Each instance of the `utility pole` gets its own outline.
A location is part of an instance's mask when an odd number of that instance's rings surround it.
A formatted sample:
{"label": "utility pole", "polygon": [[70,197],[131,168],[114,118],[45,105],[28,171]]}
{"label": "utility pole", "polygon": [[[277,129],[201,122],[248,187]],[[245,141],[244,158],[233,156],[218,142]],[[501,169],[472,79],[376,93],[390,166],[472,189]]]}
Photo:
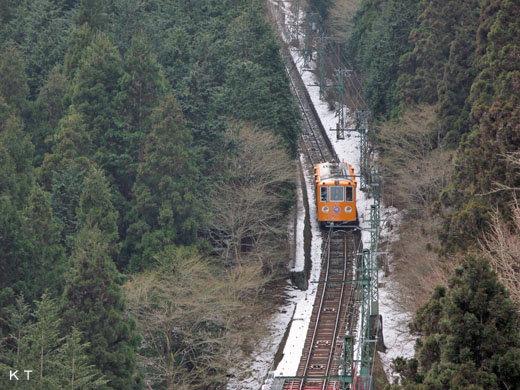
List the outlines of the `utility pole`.
{"label": "utility pole", "polygon": [[338,103],[337,114],[338,118],[337,135],[337,139],[345,139],[345,129],[344,106],[344,77],[346,72],[350,72],[347,69],[339,68],[337,72],[338,74],[338,84],[336,87],[338,91]]}
{"label": "utility pole", "polygon": [[345,131],[350,132],[356,132],[360,134],[360,170],[361,182],[360,189],[367,189],[367,185],[369,184],[369,180],[368,155],[368,146],[366,134],[367,128],[367,110],[361,110],[357,112],[356,127],[351,129],[345,129]]}
{"label": "utility pole", "polygon": [[340,67],[337,71],[338,79],[338,83],[334,85],[326,86],[324,87],[330,87],[335,88],[338,92],[338,105],[336,109],[336,116],[338,117],[338,121],[336,125],[336,129],[329,129],[336,132],[336,136],[337,140],[345,138],[345,131],[348,129],[345,129],[345,112],[344,103],[345,81],[345,74],[351,71]]}
{"label": "utility pole", "polygon": [[300,5],[300,0],[296,0],[296,38],[297,44],[299,47],[299,23]]}
{"label": "utility pole", "polygon": [[324,92],[326,87],[325,76],[325,48],[326,38],[322,32],[320,36],[318,48],[318,61],[319,61],[318,65],[319,69],[318,68],[319,74],[319,85],[320,89],[319,92],[320,100],[324,100]]}
{"label": "utility pole", "polygon": [[312,46],[314,35],[320,32],[320,24],[318,20],[318,15],[313,12],[307,12],[306,17],[306,21],[305,25],[306,29],[305,34],[305,46],[303,50],[303,56],[304,60],[303,69],[310,69],[310,61],[312,61],[313,45]]}

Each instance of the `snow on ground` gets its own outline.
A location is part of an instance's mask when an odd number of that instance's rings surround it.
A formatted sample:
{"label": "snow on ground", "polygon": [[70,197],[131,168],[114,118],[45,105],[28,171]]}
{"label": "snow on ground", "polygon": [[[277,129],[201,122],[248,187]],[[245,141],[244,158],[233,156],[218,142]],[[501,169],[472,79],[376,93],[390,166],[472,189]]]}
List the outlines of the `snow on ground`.
{"label": "snow on ground", "polygon": [[[384,287],[379,288],[379,308],[383,318],[383,329],[385,344],[388,349],[385,353],[379,353],[389,381],[393,379],[391,366],[392,360],[398,356],[413,357],[415,340],[408,330],[408,324],[412,318],[412,313],[403,311],[397,303],[399,299],[399,291],[398,284],[392,276],[384,278],[384,273],[380,271],[380,282]],[[324,127],[337,154],[340,159],[353,165],[358,175],[360,171],[360,137],[358,133],[346,134],[344,140],[336,140],[336,124],[338,120],[335,111],[330,111],[328,103],[319,99],[319,87],[314,86],[318,83],[313,72],[305,71],[301,68],[302,60],[297,51],[292,51],[291,53],[295,62],[299,67],[302,77]],[[360,226],[362,230],[363,247],[369,247],[370,241],[370,233],[368,229],[370,225],[370,207],[372,201],[365,192],[357,190],[357,198]],[[381,207],[381,221],[388,220],[392,223],[386,225],[398,226],[401,218],[394,207]],[[382,235],[389,243],[398,239],[393,232],[383,229]],[[345,106],[345,118],[349,115]]]}
{"label": "snow on ground", "polygon": [[385,353],[378,352],[384,367],[388,381],[392,384],[395,377],[391,368],[392,360],[400,356],[409,358],[413,356],[414,350],[415,338],[408,332],[408,324],[412,319],[411,313],[400,310],[398,303],[399,297],[397,293],[398,289],[397,283],[392,277],[386,278],[380,272],[380,282],[384,283],[385,287],[379,289],[379,309],[383,319],[384,342],[387,349]]}
{"label": "snow on ground", "polygon": [[[319,280],[321,269],[322,242],[321,235],[317,220],[316,206],[314,202],[310,201],[309,204],[312,238],[311,247],[311,255],[312,263],[309,281],[309,288],[305,291],[296,290],[291,293],[291,298],[296,304],[296,308],[290,330],[283,353],[283,358],[276,368],[274,374],[276,376],[292,376],[296,375],[306,337],[318,285],[319,284],[311,282]],[[308,170],[304,169],[305,184],[309,195],[309,199],[314,199],[314,189],[313,177],[310,176]],[[304,244],[302,240],[299,244]]]}
{"label": "snow on ground", "polygon": [[[295,49],[291,51],[294,61],[297,65],[305,85],[306,85],[311,99],[329,139],[336,152],[339,159],[350,164],[354,167],[356,175],[360,173],[360,137],[358,133],[346,134],[345,139],[339,141],[336,137],[336,124],[338,121],[335,111],[331,111],[327,102],[320,100],[318,83],[313,72],[305,71],[302,67],[302,60],[299,54]],[[356,193],[357,208],[359,221],[361,230],[361,239],[364,247],[370,247],[370,232],[367,230],[370,226],[370,206],[373,202],[364,192],[359,190],[359,178],[358,181],[358,189]],[[354,359],[360,360],[360,345],[356,343],[355,347]],[[361,322],[359,320],[357,333],[359,336]],[[345,118],[349,115],[345,106]],[[311,62],[311,68],[315,68],[315,64]]]}
{"label": "snow on ground", "polygon": [[294,231],[296,246],[295,244],[294,258],[294,262],[291,271],[303,271],[305,265],[304,244],[304,232],[305,210],[303,202],[304,202],[302,190],[300,187],[305,184],[298,180],[297,203],[296,213],[296,218],[295,233]]}
{"label": "snow on ground", "polygon": [[[249,358],[245,358],[243,364],[234,372],[229,373],[233,375],[229,381],[226,390],[252,390],[259,389],[264,382],[267,389],[274,376],[296,375],[297,368],[299,363],[318,285],[314,283],[309,283],[309,287],[306,291],[302,291],[290,285],[286,288],[287,300],[287,305],[281,308],[270,320],[270,335],[260,342]],[[309,205],[312,237],[311,252],[312,264],[310,274],[310,282],[318,280],[321,272],[321,251],[322,241],[316,215],[316,205],[311,201]],[[305,212],[302,196],[299,192],[297,199],[297,208],[295,262],[294,267],[303,268],[304,259],[303,238],[303,232]],[[290,325],[290,332],[286,341],[282,360],[274,370],[273,363],[274,357],[285,333],[286,327]],[[304,169],[305,183],[310,199],[314,198],[313,178],[309,176],[308,170]],[[304,164],[303,156],[300,156],[301,163]]]}
{"label": "snow on ground", "polygon": [[[311,254],[312,264],[308,291],[302,291],[290,286],[287,289],[288,303],[273,315],[270,324],[270,335],[260,342],[249,359],[245,359],[243,365],[234,373],[236,377],[230,379],[227,390],[243,390],[268,389],[275,376],[295,376],[303,349],[318,284],[311,282],[319,280],[321,269],[322,244],[321,233],[317,222],[315,202],[310,201],[309,207],[312,233]],[[391,276],[386,279],[381,271],[379,280],[385,286],[379,289],[380,311],[383,317],[384,338],[387,351],[380,354],[388,380],[392,381],[391,368],[391,360],[398,356],[411,357],[413,353],[414,340],[408,331],[407,325],[411,318],[411,313],[401,311],[396,303],[399,299],[398,283]],[[356,173],[360,173],[360,136],[356,133],[346,134],[345,140],[337,140],[335,134],[337,118],[334,111],[330,111],[327,103],[319,100],[319,90],[314,73],[301,69],[303,61],[297,50],[290,52],[299,69],[315,107],[325,129],[330,129],[329,138],[340,159],[353,165]],[[363,244],[367,248],[370,243],[369,221],[371,200],[363,191],[357,191],[357,197],[359,218]],[[304,211],[300,193],[297,208],[295,260],[293,269],[303,269],[304,259],[303,241]],[[273,367],[273,360],[288,325],[290,329],[285,345],[282,359],[277,367]],[[388,218],[392,220],[394,226],[398,226],[400,217],[394,208],[381,208],[382,219]],[[304,169],[305,183],[310,200],[314,199],[314,182],[308,171]],[[289,2],[276,2],[282,6],[287,18],[295,19],[289,9]],[[387,243],[395,240],[395,233],[383,230]],[[284,30],[284,41],[289,42],[288,32]],[[345,117],[349,115],[345,107]],[[303,156],[299,156],[304,166]],[[316,68],[313,62],[310,67]]]}
{"label": "snow on ground", "polygon": [[[328,135],[330,141],[341,161],[347,162],[353,166],[356,174],[360,174],[360,137],[358,133],[347,133],[344,140],[340,140],[336,139],[336,124],[338,120],[335,111],[331,111],[327,102],[320,100],[318,83],[313,72],[303,69],[303,61],[298,51],[291,50],[294,62],[296,63],[310,96],[314,106]],[[368,229],[370,225],[369,221],[370,217],[370,207],[372,200],[363,192],[359,190],[359,178],[358,180],[357,205],[361,229]],[[370,234],[367,230],[362,230],[362,239],[364,247],[369,246],[370,240]],[[345,117],[348,117],[348,110],[345,106]],[[311,61],[311,68],[315,68],[315,64]]]}
{"label": "snow on ground", "polygon": [[[414,353],[415,337],[412,336],[408,330],[408,324],[412,319],[412,313],[403,310],[399,302],[399,285],[394,276],[391,256],[389,254],[388,259],[389,276],[385,277],[384,271],[379,271],[379,280],[382,287],[379,288],[379,307],[380,313],[383,317],[384,342],[387,349],[385,353],[378,352],[384,367],[387,378],[391,384],[396,377],[391,367],[392,360],[400,356],[408,358],[412,357]],[[402,214],[392,207],[387,207],[382,214],[382,220],[385,221],[381,233],[381,241],[385,241],[389,245],[398,239],[397,235],[390,227],[397,227],[401,222],[402,218]]]}
{"label": "snow on ground", "polygon": [[270,322],[269,336],[260,341],[254,350],[250,357],[245,357],[241,365],[234,371],[229,372],[230,377],[227,386],[227,390],[256,390],[261,387],[269,372],[273,363],[274,357],[287,327],[290,322],[294,312],[294,302],[288,302],[288,304],[280,308],[278,312],[274,314]]}

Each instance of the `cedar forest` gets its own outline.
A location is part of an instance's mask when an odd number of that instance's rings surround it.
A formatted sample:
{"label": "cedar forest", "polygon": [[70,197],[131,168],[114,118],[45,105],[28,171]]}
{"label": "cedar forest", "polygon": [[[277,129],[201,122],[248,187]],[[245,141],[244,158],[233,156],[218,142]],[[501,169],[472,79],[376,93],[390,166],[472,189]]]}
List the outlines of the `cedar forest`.
{"label": "cedar forest", "polygon": [[[511,389],[520,387],[520,339],[518,311],[520,303],[520,229],[517,198],[520,185],[520,3],[508,0],[361,0],[352,20],[348,37],[342,42],[342,52],[363,79],[363,95],[374,120],[372,142],[379,155],[378,161],[385,177],[387,201],[406,211],[399,229],[400,240],[392,246],[404,289],[418,311],[409,329],[418,336],[414,358],[394,360],[394,368],[401,376],[391,389],[473,389]],[[344,2],[331,0],[312,0],[325,18],[333,16]]]}
{"label": "cedar forest", "polygon": [[[0,388],[9,388],[9,369],[33,369],[31,382],[17,381],[19,389],[225,389],[228,373],[263,334],[257,319],[271,310],[265,292],[274,279],[285,278],[283,259],[287,252],[284,219],[293,203],[294,158],[297,154],[299,114],[293,102],[276,39],[261,0],[0,0],[0,311]],[[422,283],[428,296],[417,304],[417,314],[410,327],[417,334],[416,357],[393,362],[402,379],[391,389],[511,389],[520,387],[520,339],[518,311],[520,300],[520,213],[516,195],[520,186],[520,4],[511,0],[360,0],[341,48],[363,80],[363,94],[374,119],[372,139],[396,206],[407,211],[403,225],[416,227],[400,232],[401,242],[395,245],[402,258],[426,259],[443,287]],[[344,0],[308,0],[328,23]],[[406,240],[424,244],[412,249],[401,243]]]}
{"label": "cedar forest", "polygon": [[[263,286],[278,267],[274,243],[279,244],[277,222],[292,203],[290,156],[296,155],[298,113],[292,101],[277,42],[260,1],[103,0],[0,1],[0,210],[0,388],[10,388],[8,369],[32,369],[31,381],[18,381],[17,389],[141,389],[146,384],[155,388],[182,389],[223,388],[230,363],[226,348],[237,348],[224,337],[238,340],[237,332],[245,337],[251,313],[263,311],[254,304]],[[251,214],[238,221],[224,218],[241,209],[236,200],[250,201]]]}

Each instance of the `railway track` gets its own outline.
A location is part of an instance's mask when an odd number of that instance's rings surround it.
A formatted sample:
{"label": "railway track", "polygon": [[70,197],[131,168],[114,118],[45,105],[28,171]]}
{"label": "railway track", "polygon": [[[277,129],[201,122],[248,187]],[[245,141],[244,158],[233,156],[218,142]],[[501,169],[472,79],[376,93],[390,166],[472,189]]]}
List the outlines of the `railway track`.
{"label": "railway track", "polygon": [[301,136],[305,150],[312,166],[318,163],[332,160],[339,161],[339,160],[326,134],[326,132],[311,101],[309,94],[287,47],[283,46],[282,53],[283,58],[293,94],[302,114],[302,132]]}
{"label": "railway track", "polygon": [[[343,339],[346,333],[354,335],[357,318],[355,314],[359,300],[355,283],[345,282],[357,278],[353,274],[356,267],[354,263],[358,258],[360,239],[359,231],[351,230],[329,230],[322,233],[324,243],[321,274],[307,335],[297,373],[295,379],[288,379],[284,382],[283,389],[288,390],[338,390],[343,388],[338,378],[343,347]],[[293,94],[302,111],[302,143],[312,167],[317,163],[326,161],[339,160],[327,136],[305,86],[287,47],[283,46],[282,55],[290,81]]]}
{"label": "railway track", "polygon": [[331,230],[326,233],[327,239],[325,246],[321,275],[315,302],[301,359],[295,379],[289,379],[284,382],[283,390],[338,390],[342,388],[339,379],[328,379],[327,376],[337,376],[339,372],[343,343],[343,338],[347,329],[353,329],[354,322],[351,315],[356,301],[356,291],[353,283],[345,283],[345,281],[353,279],[354,262],[359,244],[359,235],[354,231],[336,230]]}

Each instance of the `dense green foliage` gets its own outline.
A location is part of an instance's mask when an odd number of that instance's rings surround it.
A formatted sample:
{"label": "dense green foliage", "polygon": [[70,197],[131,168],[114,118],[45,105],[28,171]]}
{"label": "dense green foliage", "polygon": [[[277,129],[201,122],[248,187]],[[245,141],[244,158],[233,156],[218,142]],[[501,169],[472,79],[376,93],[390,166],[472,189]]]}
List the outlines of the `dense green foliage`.
{"label": "dense green foliage", "polygon": [[[125,273],[139,272],[157,262],[157,254],[168,248],[191,246],[191,250],[212,251],[207,232],[212,213],[209,200],[218,184],[227,180],[227,171],[234,147],[228,136],[229,123],[239,119],[260,127],[259,134],[273,133],[288,155],[296,155],[298,124],[278,46],[260,0],[189,1],[173,0],[132,1],[128,0],[0,0],[0,319],[0,340],[7,340],[0,351],[0,362],[11,362],[20,342],[10,338],[16,327],[10,316],[24,306],[26,314],[18,323],[30,328],[39,321],[36,311],[44,291],[56,315],[64,318],[44,325],[53,329],[49,359],[65,373],[65,356],[78,353],[79,375],[75,388],[132,389],[143,385],[135,364],[139,340],[134,323],[126,317],[124,298],[119,290]],[[42,374],[33,388],[71,388],[67,384]],[[20,303],[22,294],[28,304]]]}
{"label": "dense green foliage", "polygon": [[513,2],[499,0],[479,2],[475,0],[441,2],[430,0],[403,2],[366,0],[355,17],[355,28],[346,49],[365,78],[364,89],[366,101],[375,117],[380,119],[398,117],[411,106],[418,104],[433,104],[436,108],[436,123],[441,127],[435,142],[438,147],[456,149],[457,154],[453,181],[438,198],[442,201],[441,210],[445,223],[441,236],[447,250],[463,250],[472,244],[476,235],[484,229],[489,219],[489,212],[497,205],[503,205],[512,199],[512,190],[495,191],[497,184],[503,188],[519,188],[517,169],[506,161],[506,156],[519,150],[518,81],[520,66],[516,56],[519,50],[520,26],[518,20],[519,6]]}
{"label": "dense green foliage", "polygon": [[85,227],[77,234],[72,254],[70,258],[70,268],[65,276],[65,289],[64,293],[65,305],[64,320],[81,331],[90,344],[87,350],[94,364],[108,379],[112,389],[140,389],[139,382],[135,377],[135,354],[139,340],[133,332],[134,324],[124,317],[124,304],[120,287],[121,277],[109,255],[109,250],[105,232],[98,229]]}
{"label": "dense green foliage", "polygon": [[468,257],[463,261],[463,266],[457,269],[449,282],[448,289],[438,286],[430,300],[418,310],[417,315],[411,326],[412,330],[422,335],[416,346],[416,358],[406,361],[399,358],[395,363],[397,369],[403,376],[403,389],[421,389],[437,390],[446,389],[461,390],[508,389],[517,388],[520,383],[520,334],[518,326],[518,314],[516,306],[509,298],[508,293],[502,284],[497,281],[497,277],[485,260]]}
{"label": "dense green foliage", "polygon": [[[480,249],[478,243],[493,233],[492,215],[510,231],[512,218],[508,205],[518,199],[520,184],[518,159],[520,147],[520,4],[507,0],[418,0],[412,1],[364,0],[354,20],[355,28],[345,48],[364,80],[364,98],[377,121],[375,141],[379,143],[380,160],[393,176],[391,181],[401,183],[400,195],[432,187],[435,191],[426,204],[408,203],[418,208],[408,215],[418,214],[422,220],[410,218],[409,224],[426,236],[423,220],[430,219],[432,233],[425,242],[404,244],[421,253],[435,252],[434,261],[442,257],[449,263],[455,263]],[[396,361],[406,389],[510,389],[520,387],[520,359],[517,306],[512,304],[507,293],[483,261],[468,258],[450,282],[449,289],[437,288],[433,297],[418,313],[412,327],[422,335],[413,361]],[[419,147],[408,140],[425,134],[429,135]],[[417,160],[422,164],[424,174],[414,178]],[[431,252],[434,234],[440,238],[437,250]],[[515,273],[508,269],[501,278],[514,280]],[[420,112],[431,112],[419,127]],[[511,268],[518,268],[516,259]],[[441,183],[431,187],[423,184]]]}
{"label": "dense green foliage", "polygon": [[0,351],[2,358],[0,365],[3,371],[14,372],[16,376],[11,378],[7,375],[1,375],[0,382],[3,388],[15,387],[23,390],[42,389],[56,390],[67,388],[72,388],[80,390],[98,390],[106,389],[107,382],[98,369],[89,363],[89,358],[86,351],[90,344],[81,342],[82,334],[76,328],[64,327],[64,322],[60,319],[58,302],[47,294],[43,294],[40,300],[34,302],[34,310],[21,297],[17,298],[15,304],[3,318],[12,330],[11,334],[0,342]]}
{"label": "dense green foliage", "polygon": [[133,188],[135,204],[129,216],[131,222],[126,240],[128,253],[131,253],[130,262],[132,269],[142,268],[152,262],[153,255],[167,246],[173,244],[189,245],[196,242],[197,225],[202,219],[200,198],[189,190],[201,182],[200,171],[195,162],[195,157],[189,147],[193,141],[191,134],[187,131],[179,105],[172,96],[168,96],[152,118],[152,130],[148,137],[144,146],[143,157],[138,167],[137,178]]}
{"label": "dense green foliage", "polygon": [[355,64],[358,69],[365,74],[364,91],[366,100],[371,111],[377,116],[389,116],[397,109],[398,101],[396,94],[399,71],[399,57],[414,47],[408,39],[411,29],[415,27],[418,4],[417,0],[398,1],[390,0],[385,2],[370,0],[362,2],[362,7],[356,17],[356,28],[350,39],[346,48],[347,56],[355,59]]}
{"label": "dense green foliage", "polygon": [[489,211],[496,205],[504,205],[513,198],[515,193],[511,190],[494,192],[497,184],[518,190],[520,186],[520,176],[516,167],[505,160],[505,156],[520,150],[520,96],[518,92],[520,76],[520,63],[518,59],[520,36],[520,7],[512,1],[484,1],[482,5],[481,23],[477,35],[477,65],[478,73],[472,85],[470,97],[471,109],[469,133],[462,140],[457,158],[453,183],[444,200],[454,211],[447,217],[444,239],[452,247],[464,246],[476,234],[484,228],[489,216]]}
{"label": "dense green foliage", "polygon": [[328,8],[331,6],[332,2],[331,0],[309,0],[308,3],[311,12],[316,12],[320,15],[322,19],[326,18],[328,14]]}

